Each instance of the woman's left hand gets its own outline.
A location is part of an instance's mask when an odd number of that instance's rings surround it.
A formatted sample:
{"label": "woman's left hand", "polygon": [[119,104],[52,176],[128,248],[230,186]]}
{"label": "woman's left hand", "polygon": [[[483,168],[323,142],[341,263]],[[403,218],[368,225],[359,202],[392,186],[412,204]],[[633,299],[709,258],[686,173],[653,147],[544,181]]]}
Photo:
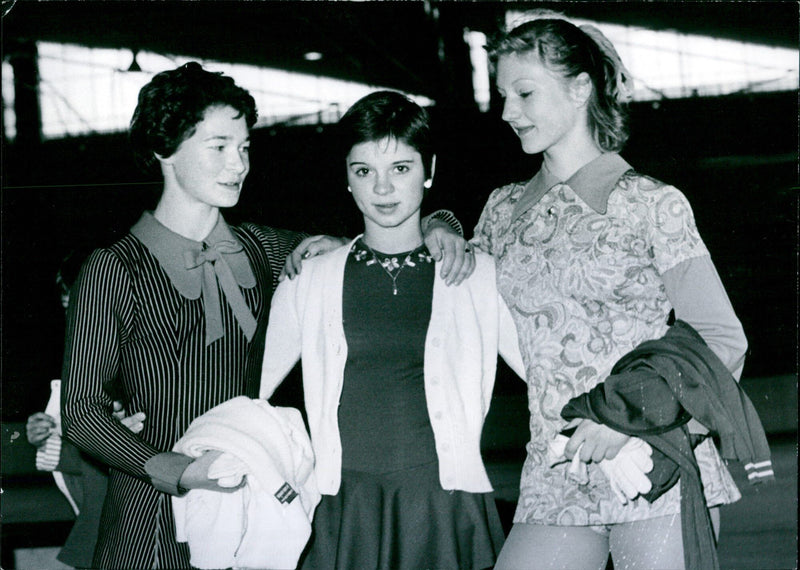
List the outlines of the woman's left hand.
{"label": "woman's left hand", "polygon": [[472,274],[475,268],[475,258],[470,244],[460,235],[453,230],[447,223],[437,220],[431,220],[426,227],[424,237],[425,244],[434,259],[442,262],[441,275],[447,285],[457,285]]}
{"label": "woman's left hand", "polygon": [[587,419],[583,419],[567,443],[563,454],[571,460],[580,447],[580,460],[586,463],[592,461],[597,463],[605,459],[613,459],[630,438],[630,436],[616,431],[606,426]]}
{"label": "woman's left hand", "polygon": [[38,412],[29,416],[26,427],[26,433],[29,443],[37,447],[42,446],[50,435],[55,431],[56,424],[53,417],[43,412]]}

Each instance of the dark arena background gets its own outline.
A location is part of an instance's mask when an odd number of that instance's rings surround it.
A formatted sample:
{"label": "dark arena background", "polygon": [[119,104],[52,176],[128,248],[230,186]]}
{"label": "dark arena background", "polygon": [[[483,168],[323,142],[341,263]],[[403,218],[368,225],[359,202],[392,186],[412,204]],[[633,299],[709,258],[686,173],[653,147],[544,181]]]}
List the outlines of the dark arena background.
{"label": "dark arena background", "polygon": [[[631,139],[621,154],[635,168],[680,188],[692,204],[696,221],[750,342],[742,382],[760,414],[771,443],[778,481],[768,486],[749,487],[740,465],[730,464],[744,499],[723,509],[719,552],[723,569],[797,568],[797,484],[798,6],[797,2],[249,2],[3,1],[2,296],[2,568],[62,568],[52,558],[72,525],[72,513],[48,473],[35,471],[34,450],[25,439],[25,420],[45,407],[51,379],[60,377],[65,323],[54,277],[65,255],[105,245],[123,235],[145,209],[153,208],[159,187],[157,178],[143,174],[133,162],[124,130],[136,101],[112,110],[125,119],[116,126],[94,127],[86,114],[76,128],[50,129],[47,121],[77,111],[68,92],[44,74],[53,44],[124,52],[125,62],[115,73],[151,77],[144,53],[218,62],[216,67],[239,80],[240,66],[289,72],[402,91],[427,99],[437,135],[437,176],[422,213],[445,207],[460,219],[469,237],[490,191],[506,183],[531,177],[541,158],[523,154],[512,131],[501,121],[499,96],[487,88],[479,94],[475,57],[466,38],[496,31],[510,12],[545,7],[600,24],[712,38],[792,51],[795,66],[771,79],[755,75],[734,89],[713,88],[714,77],[684,87],[656,88],[631,103]],[[318,87],[305,91],[265,84],[260,88],[265,96],[277,91],[306,105],[271,107],[259,103],[261,119],[252,132],[251,167],[239,205],[224,213],[229,222],[247,221],[315,233],[354,235],[362,222],[348,195],[331,125],[347,107]],[[527,435],[526,386],[501,365],[482,445],[506,526],[510,525]],[[276,398],[287,405],[302,405],[297,373],[283,384]],[[723,65],[730,57],[709,47],[711,58]],[[62,101],[58,111],[47,110],[45,96]],[[762,66],[778,68],[767,56]]]}

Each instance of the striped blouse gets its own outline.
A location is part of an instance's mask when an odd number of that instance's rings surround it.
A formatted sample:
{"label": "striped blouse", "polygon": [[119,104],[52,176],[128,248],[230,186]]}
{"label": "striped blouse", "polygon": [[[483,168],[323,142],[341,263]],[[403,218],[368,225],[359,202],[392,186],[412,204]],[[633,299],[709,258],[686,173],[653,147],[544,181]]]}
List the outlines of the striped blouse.
{"label": "striped blouse", "polygon": [[[237,396],[257,397],[270,300],[286,257],[305,235],[249,224],[231,229],[243,246],[256,278],[256,287],[239,289],[258,324],[254,337],[248,342],[226,301],[221,302],[224,337],[206,346],[203,299],[187,300],[177,291],[153,254],[131,233],[107,249],[96,250],[88,259],[73,290],[68,314],[63,383],[63,425],[66,436],[82,449],[111,465],[108,493],[104,507],[94,566],[105,568],[190,568],[187,547],[175,541],[170,496],[154,489],[143,465],[153,456],[170,450],[194,419],[216,405]],[[145,412],[144,430],[139,434],[132,434],[108,413],[112,402],[102,386],[118,376],[129,400],[129,413]]]}

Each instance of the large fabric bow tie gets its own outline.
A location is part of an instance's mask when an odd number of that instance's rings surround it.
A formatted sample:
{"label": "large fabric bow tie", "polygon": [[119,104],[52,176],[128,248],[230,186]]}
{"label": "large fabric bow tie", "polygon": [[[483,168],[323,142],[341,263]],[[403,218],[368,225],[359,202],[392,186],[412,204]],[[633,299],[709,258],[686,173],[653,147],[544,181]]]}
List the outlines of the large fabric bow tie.
{"label": "large fabric bow tie", "polygon": [[257,322],[242,296],[235,277],[226,259],[226,255],[239,253],[244,248],[236,241],[220,241],[210,246],[204,243],[201,251],[184,251],[184,260],[187,271],[202,271],[202,296],[205,309],[206,331],[206,346],[224,336],[219,289],[223,291],[228,304],[231,308],[238,323],[248,340],[252,340],[257,327]]}

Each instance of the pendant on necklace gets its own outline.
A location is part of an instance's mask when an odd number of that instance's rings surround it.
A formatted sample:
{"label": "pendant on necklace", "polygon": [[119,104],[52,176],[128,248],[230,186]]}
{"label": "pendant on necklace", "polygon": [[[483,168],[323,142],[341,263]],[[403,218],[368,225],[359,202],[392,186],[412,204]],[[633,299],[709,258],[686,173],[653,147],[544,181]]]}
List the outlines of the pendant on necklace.
{"label": "pendant on necklace", "polygon": [[[415,267],[415,264],[411,260],[412,255],[420,246],[419,246],[407,254],[402,264],[399,265],[397,272],[393,274],[387,265],[391,265],[388,258],[382,262],[378,257],[374,250],[365,243],[362,242],[365,247],[369,250],[373,257],[372,261],[367,263],[368,265],[373,262],[380,266],[383,271],[391,278],[393,286],[392,289],[393,297],[398,295],[397,279],[402,271],[408,266]],[[396,258],[392,258],[392,264],[397,265]]]}

